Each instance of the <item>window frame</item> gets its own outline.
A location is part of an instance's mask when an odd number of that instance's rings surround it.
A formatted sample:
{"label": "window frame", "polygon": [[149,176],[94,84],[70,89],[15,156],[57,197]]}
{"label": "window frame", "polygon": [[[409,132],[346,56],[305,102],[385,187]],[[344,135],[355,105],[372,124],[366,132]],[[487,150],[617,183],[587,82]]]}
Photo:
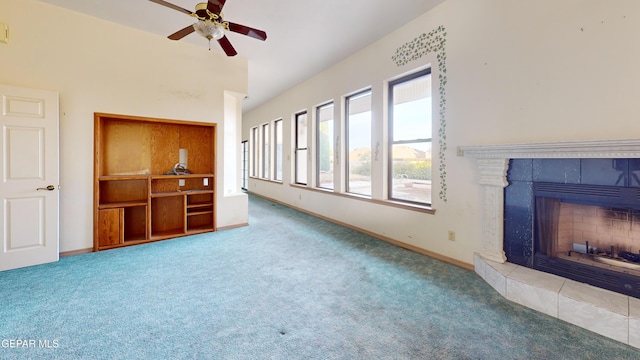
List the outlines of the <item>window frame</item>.
{"label": "window frame", "polygon": [[246,191],[248,189],[249,167],[249,141],[244,139],[241,143],[242,153],[242,184],[241,189]]}
{"label": "window frame", "polygon": [[259,152],[259,130],[258,126],[256,126],[251,128],[250,137],[250,177],[254,178],[258,178],[259,171],[258,164],[260,163]]}
{"label": "window frame", "polygon": [[316,152],[315,156],[316,162],[315,166],[316,168],[316,187],[327,190],[335,190],[335,185],[333,180],[331,183],[333,187],[327,187],[321,186],[321,171],[320,167],[322,162],[321,161],[322,150],[324,149],[321,145],[321,133],[320,128],[322,123],[321,118],[321,112],[329,107],[332,109],[332,114],[330,122],[331,122],[330,137],[328,144],[330,152],[330,156],[334,158],[330,160],[330,164],[335,172],[334,163],[336,154],[336,150],[334,145],[335,125],[335,105],[333,100],[331,100],[315,107],[315,114],[316,124],[315,128],[316,132],[316,147],[315,145]]}
{"label": "window frame", "polygon": [[261,125],[261,161],[261,174],[260,178],[265,179],[270,179],[271,168],[270,163],[271,146],[270,135],[270,123],[265,123]]}
{"label": "window frame", "polygon": [[[308,181],[307,173],[309,164],[307,160],[307,166],[303,169],[299,169],[299,161],[300,151],[304,151],[307,158],[308,158],[308,139],[309,121],[307,109],[299,112],[295,113],[294,118],[294,136],[295,140],[294,157],[294,183],[300,185],[307,185]],[[299,119],[302,116],[306,117],[304,121],[307,129],[307,139],[305,139],[305,147],[300,146]],[[305,174],[305,182],[300,181],[299,174],[303,170]]]}
{"label": "window frame", "polygon": [[274,126],[273,133],[274,137],[274,141],[273,143],[274,147],[273,166],[273,179],[276,181],[283,181],[283,148],[284,144],[283,133],[283,119],[277,119],[273,122]]}
{"label": "window frame", "polygon": [[[345,151],[345,192],[347,193],[371,198],[373,193],[373,180],[371,177],[370,194],[364,194],[352,191],[350,191],[350,177],[351,173],[349,157],[350,145],[349,141],[350,139],[350,101],[360,98],[367,95],[371,97],[371,102],[373,99],[373,92],[371,87],[367,88],[345,96],[344,107]],[[370,171],[373,171],[373,146],[371,139],[372,133],[373,120],[371,115],[370,120],[369,146],[372,157],[370,167]],[[372,115],[372,102],[369,107],[369,111]]]}
{"label": "window frame", "polygon": [[[394,134],[393,130],[394,126],[394,86],[408,82],[427,75],[431,77],[431,84],[433,84],[432,70],[430,66],[429,67],[416,71],[388,82],[387,90],[388,120],[388,148],[387,185],[387,199],[395,202],[411,204],[422,206],[431,206],[433,198],[428,202],[416,201],[393,197],[393,149],[394,145],[402,144],[425,143],[433,144],[433,132],[431,138],[427,139],[418,139],[394,141]],[[431,114],[431,126],[433,126],[433,114]],[[433,94],[430,99],[433,103]],[[432,155],[430,160],[433,160]]]}

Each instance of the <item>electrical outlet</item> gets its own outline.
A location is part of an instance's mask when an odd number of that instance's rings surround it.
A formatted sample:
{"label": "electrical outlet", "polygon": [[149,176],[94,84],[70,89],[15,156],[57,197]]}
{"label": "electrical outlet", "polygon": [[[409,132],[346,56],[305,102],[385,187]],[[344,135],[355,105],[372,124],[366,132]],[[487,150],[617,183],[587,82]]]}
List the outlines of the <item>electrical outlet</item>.
{"label": "electrical outlet", "polygon": [[203,186],[205,186],[205,187],[209,185],[209,179],[205,177],[204,179],[203,177]]}
{"label": "electrical outlet", "polygon": [[449,230],[448,233],[448,240],[451,241],[455,241],[455,231],[453,231]]}
{"label": "electrical outlet", "polygon": [[179,179],[179,185],[180,187],[185,186],[185,180],[183,179]]}

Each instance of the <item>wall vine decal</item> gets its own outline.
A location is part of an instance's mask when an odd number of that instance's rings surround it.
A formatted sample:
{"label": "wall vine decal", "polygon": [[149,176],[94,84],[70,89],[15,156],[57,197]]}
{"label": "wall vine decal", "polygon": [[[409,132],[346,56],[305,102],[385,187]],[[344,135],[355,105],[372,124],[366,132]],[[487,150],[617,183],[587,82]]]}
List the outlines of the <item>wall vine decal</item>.
{"label": "wall vine decal", "polygon": [[424,33],[407,43],[398,48],[391,59],[395,62],[397,66],[403,66],[410,62],[418,59],[429,53],[435,53],[438,64],[439,74],[439,96],[440,94],[439,109],[440,125],[438,133],[439,139],[439,167],[440,183],[441,189],[439,193],[440,199],[447,203],[446,164],[446,157],[445,153],[447,149],[446,138],[446,86],[447,80],[446,57],[446,52],[445,47],[447,34],[444,26],[442,25],[428,33]]}

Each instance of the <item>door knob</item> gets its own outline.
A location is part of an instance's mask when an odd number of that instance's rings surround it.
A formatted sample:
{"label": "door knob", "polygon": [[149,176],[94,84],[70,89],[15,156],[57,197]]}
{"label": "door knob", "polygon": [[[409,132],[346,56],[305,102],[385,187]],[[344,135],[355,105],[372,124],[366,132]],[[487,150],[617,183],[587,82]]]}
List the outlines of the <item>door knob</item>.
{"label": "door knob", "polygon": [[35,189],[37,190],[46,190],[51,191],[55,190],[55,186],[53,185],[48,185],[49,186],[42,188],[42,187],[40,188]]}

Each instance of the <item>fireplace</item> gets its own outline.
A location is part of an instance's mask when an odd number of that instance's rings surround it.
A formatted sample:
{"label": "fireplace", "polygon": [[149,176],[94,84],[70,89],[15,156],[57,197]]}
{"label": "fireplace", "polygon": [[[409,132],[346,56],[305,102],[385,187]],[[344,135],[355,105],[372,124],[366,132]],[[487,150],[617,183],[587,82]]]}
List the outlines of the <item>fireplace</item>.
{"label": "fireplace", "polygon": [[477,180],[483,192],[482,211],[484,228],[474,262],[475,272],[506,299],[630,345],[640,348],[640,284],[635,258],[640,248],[640,139],[594,141],[465,146],[458,149],[458,155],[475,158],[479,172]]}

